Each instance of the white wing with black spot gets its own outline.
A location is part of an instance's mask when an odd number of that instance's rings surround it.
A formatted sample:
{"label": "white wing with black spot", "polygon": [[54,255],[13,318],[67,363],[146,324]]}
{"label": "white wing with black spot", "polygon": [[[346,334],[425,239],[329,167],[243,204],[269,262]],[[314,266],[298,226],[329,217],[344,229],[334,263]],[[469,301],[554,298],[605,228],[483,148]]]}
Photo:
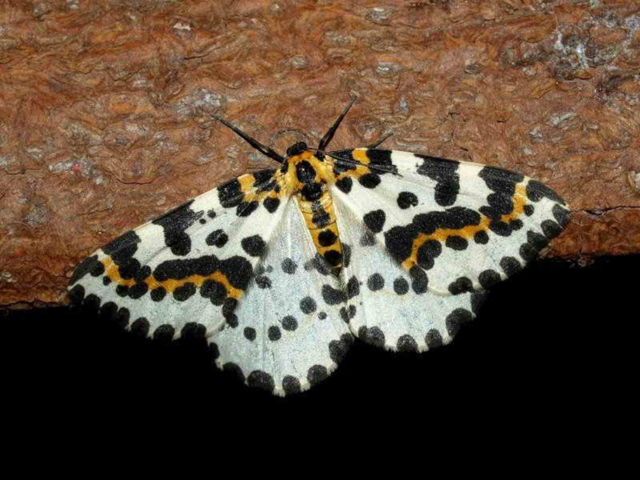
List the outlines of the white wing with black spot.
{"label": "white wing with black spot", "polygon": [[[569,218],[568,207],[558,195],[543,184],[522,175],[493,167],[436,158],[405,152],[359,149],[366,152],[372,174],[367,175],[365,181],[355,178],[337,184],[330,189],[340,207],[339,219],[350,211],[364,227],[363,235],[374,238],[380,246],[418,282],[424,283],[431,292],[442,295],[456,294],[487,288],[518,270],[536,255],[550,240],[561,232]],[[336,152],[339,157],[346,158],[351,155],[351,151]]]}
{"label": "white wing with black spot", "polygon": [[296,201],[292,200],[287,205],[277,229],[272,236],[245,296],[234,311],[237,322],[224,328],[209,339],[218,366],[225,370],[235,371],[247,384],[264,388],[279,396],[304,390],[327,377],[336,367],[352,342],[352,336],[346,323],[346,296],[338,278],[330,273],[329,268],[317,253]]}
{"label": "white wing with black spot", "polygon": [[258,262],[265,250],[273,231],[277,229],[289,198],[279,199],[273,192],[275,186],[271,170],[245,175],[201,195],[168,213],[125,234],[98,250],[79,265],[72,276],[69,288],[72,299],[100,309],[100,313],[113,318],[127,328],[143,336],[151,335],[155,338],[175,338],[186,334],[199,336],[210,335],[227,323],[235,322],[234,310],[241,301]]}
{"label": "white wing with black spot", "polygon": [[352,245],[350,259],[346,262],[343,274],[347,283],[346,292],[348,299],[347,314],[352,332],[366,342],[392,350],[405,351],[424,351],[450,342],[462,324],[468,322],[474,317],[483,295],[479,293],[444,296],[436,295],[427,290],[426,276],[413,276],[396,262],[387,252],[380,236],[373,235],[362,222],[362,212],[343,202],[343,197],[337,194],[335,203],[341,240]]}

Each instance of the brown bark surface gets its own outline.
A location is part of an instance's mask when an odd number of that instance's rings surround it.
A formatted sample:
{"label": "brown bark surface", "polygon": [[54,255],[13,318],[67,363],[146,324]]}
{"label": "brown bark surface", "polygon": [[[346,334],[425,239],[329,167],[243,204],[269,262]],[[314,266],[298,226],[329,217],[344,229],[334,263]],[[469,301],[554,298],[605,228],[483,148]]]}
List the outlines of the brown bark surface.
{"label": "brown bark surface", "polygon": [[18,0],[0,2],[0,305],[64,303],[68,278],[79,260],[116,236],[241,173],[270,166],[269,162],[209,116],[218,113],[280,152],[296,139],[315,144],[353,94],[360,97],[331,145],[336,149],[368,145],[385,133],[394,132],[386,147],[494,165],[524,173],[548,184],[571,204],[574,219],[564,234],[553,242],[545,255],[578,259],[595,255],[640,252],[640,5],[626,1],[451,0],[409,1],[210,1]]}

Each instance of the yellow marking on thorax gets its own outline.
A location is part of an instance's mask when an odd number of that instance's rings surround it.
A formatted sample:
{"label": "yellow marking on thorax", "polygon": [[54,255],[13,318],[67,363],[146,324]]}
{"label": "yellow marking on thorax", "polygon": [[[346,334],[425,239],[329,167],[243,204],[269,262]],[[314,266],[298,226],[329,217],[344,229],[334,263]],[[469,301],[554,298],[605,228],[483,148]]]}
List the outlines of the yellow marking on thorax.
{"label": "yellow marking on thorax", "polygon": [[[425,243],[431,240],[435,240],[444,243],[449,236],[458,236],[468,240],[474,237],[475,234],[481,231],[488,231],[491,221],[488,217],[481,215],[480,222],[476,225],[468,225],[460,229],[438,229],[434,232],[430,234],[420,233],[416,239],[414,239],[410,256],[401,263],[408,271],[417,264],[418,249]],[[513,198],[514,206],[512,212],[501,216],[501,221],[507,223],[518,218],[523,213],[526,202],[526,188],[524,184],[517,184]]]}
{"label": "yellow marking on thorax", "polygon": [[[233,287],[223,273],[217,271],[207,276],[193,275],[181,280],[171,279],[163,281],[157,281],[152,274],[143,280],[148,286],[150,290],[155,288],[162,287],[169,293],[173,292],[178,288],[188,283],[192,283],[199,288],[207,280],[214,280],[224,285],[227,291],[227,296],[238,300],[242,295],[242,290]],[[108,256],[102,260],[105,270],[105,275],[109,277],[111,281],[119,285],[131,287],[137,283],[132,279],[123,279],[120,275],[118,265],[114,263],[110,256]]]}

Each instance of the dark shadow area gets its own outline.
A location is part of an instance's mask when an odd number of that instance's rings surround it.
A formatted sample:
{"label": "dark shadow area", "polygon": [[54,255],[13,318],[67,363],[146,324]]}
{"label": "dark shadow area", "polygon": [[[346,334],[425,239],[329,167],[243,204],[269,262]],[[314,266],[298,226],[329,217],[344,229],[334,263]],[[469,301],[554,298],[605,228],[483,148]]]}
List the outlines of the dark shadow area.
{"label": "dark shadow area", "polygon": [[454,422],[480,418],[486,422],[521,422],[532,427],[539,422],[582,422],[589,409],[611,398],[619,387],[615,377],[624,367],[622,342],[629,325],[638,320],[637,299],[640,292],[639,283],[627,280],[640,270],[640,256],[602,258],[585,268],[563,261],[539,261],[493,289],[475,321],[464,326],[452,344],[423,354],[401,354],[384,351],[357,341],[336,372],[326,381],[308,392],[282,399],[246,387],[230,375],[213,368],[204,340],[180,340],[167,345],[139,338],[94,315],[66,308],[4,312],[0,317],[3,325],[2,346],[5,383],[13,410],[77,422],[121,418],[187,422],[230,421],[238,417],[270,415],[300,415],[300,419],[318,417],[334,412],[352,416],[354,421],[401,423],[410,417],[436,429]]}

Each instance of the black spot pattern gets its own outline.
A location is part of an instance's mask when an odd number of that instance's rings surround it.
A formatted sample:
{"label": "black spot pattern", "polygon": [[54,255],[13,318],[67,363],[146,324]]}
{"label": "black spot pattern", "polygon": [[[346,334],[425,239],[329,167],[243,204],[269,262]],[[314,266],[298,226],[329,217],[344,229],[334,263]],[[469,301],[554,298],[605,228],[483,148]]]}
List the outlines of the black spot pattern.
{"label": "black spot pattern", "polygon": [[225,208],[230,208],[238,206],[242,202],[243,196],[240,183],[237,178],[231,181],[218,187],[218,194],[221,205]]}
{"label": "black spot pattern", "polygon": [[386,213],[382,210],[376,210],[368,213],[364,215],[363,220],[365,224],[370,231],[374,233],[378,233],[382,231],[386,218]]}
{"label": "black spot pattern", "polygon": [[130,316],[130,311],[126,308],[123,307],[118,310],[115,316],[114,320],[116,324],[122,328],[124,328],[129,324]]}
{"label": "black spot pattern", "polygon": [[329,230],[321,231],[318,237],[319,244],[324,247],[328,247],[334,244],[338,239],[337,235],[333,231]]}
{"label": "black spot pattern", "polygon": [[196,292],[196,286],[192,283],[187,283],[175,289],[173,293],[175,300],[180,301],[185,301],[192,297]]}
{"label": "black spot pattern", "polygon": [[[411,255],[414,240],[421,233],[428,235],[432,234],[439,229],[445,229],[458,230],[468,226],[475,226],[479,224],[481,220],[481,216],[476,211],[462,207],[453,207],[442,211],[438,211],[415,215],[411,224],[402,227],[398,226],[393,227],[384,233],[386,247],[391,256],[400,263]],[[432,263],[427,260],[427,264]]]}
{"label": "black spot pattern", "polygon": [[369,328],[365,326],[361,326],[358,331],[358,337],[365,342],[371,344],[375,346],[382,347],[385,345],[385,336],[379,327],[373,327]]}
{"label": "black spot pattern", "polygon": [[467,292],[473,292],[473,283],[469,278],[465,277],[460,277],[449,285],[448,289],[451,294],[456,295]]}
{"label": "black spot pattern", "polygon": [[141,338],[145,338],[149,335],[150,325],[147,319],[142,316],[134,321],[131,325],[130,330],[135,337]]}
{"label": "black spot pattern", "polygon": [[298,322],[295,317],[291,316],[285,316],[282,320],[282,325],[283,329],[288,331],[292,331],[296,330],[298,326]]}
{"label": "black spot pattern", "polygon": [[568,224],[570,220],[570,216],[569,211],[556,204],[552,209],[552,213],[555,219],[560,226],[564,228]]}
{"label": "black spot pattern", "polygon": [[325,366],[319,365],[315,365],[308,369],[307,378],[309,384],[313,386],[317,384],[328,377],[328,372]]}
{"label": "black spot pattern", "polygon": [[279,327],[277,326],[270,326],[268,330],[268,336],[269,340],[274,341],[278,341],[281,337],[281,332]]}
{"label": "black spot pattern", "polygon": [[541,227],[544,234],[548,239],[554,238],[562,232],[562,227],[555,222],[551,220],[546,220],[542,222]]}
{"label": "black spot pattern", "polygon": [[272,393],[275,388],[275,383],[273,377],[269,374],[260,370],[256,370],[251,372],[247,378],[247,384],[251,387],[256,387],[267,391]]}
{"label": "black spot pattern", "polygon": [[451,337],[454,337],[458,332],[461,326],[465,323],[467,323],[473,319],[472,313],[467,310],[462,308],[456,309],[448,315],[445,321],[446,327],[448,332]]}
{"label": "black spot pattern", "polygon": [[475,243],[483,245],[487,244],[489,240],[488,234],[484,231],[483,230],[476,232],[474,235],[474,239]]}
{"label": "black spot pattern", "polygon": [[532,216],[535,211],[535,207],[533,205],[529,204],[528,204],[523,207],[524,213],[528,216]]}
{"label": "black spot pattern", "polygon": [[196,322],[187,322],[183,327],[180,334],[180,338],[191,340],[201,340],[205,338],[206,332],[206,327],[203,325]]}
{"label": "black spot pattern", "polygon": [[397,201],[398,207],[404,210],[409,208],[413,206],[418,206],[418,197],[413,193],[404,191],[399,194]]}
{"label": "black spot pattern", "polygon": [[300,304],[300,308],[303,313],[308,314],[315,312],[317,305],[314,299],[310,297],[306,297],[301,300]]}
{"label": "black spot pattern", "polygon": [[547,198],[562,205],[566,205],[565,204],[564,200],[554,191],[545,185],[535,180],[530,179],[527,185],[526,190],[527,197],[534,202],[539,202],[543,198]]}
{"label": "black spot pattern", "polygon": [[393,284],[394,292],[398,295],[405,295],[409,290],[409,284],[406,279],[400,277],[396,279],[395,279]]}
{"label": "black spot pattern", "polygon": [[430,329],[427,333],[425,337],[425,342],[429,349],[439,347],[443,345],[443,340],[441,335],[439,331],[435,329]]}
{"label": "black spot pattern", "polygon": [[225,286],[221,283],[214,280],[208,280],[204,281],[200,288],[200,292],[201,296],[205,298],[209,298],[212,304],[218,306],[223,304],[227,296],[227,290]]}
{"label": "black spot pattern", "polygon": [[291,259],[289,258],[285,258],[282,263],[281,267],[284,272],[288,274],[295,274],[297,268],[297,264]]}
{"label": "black spot pattern", "polygon": [[445,244],[447,247],[457,251],[462,251],[466,249],[468,245],[468,243],[466,239],[462,237],[453,235],[447,237]]}
{"label": "black spot pattern", "polygon": [[398,351],[405,352],[418,352],[418,345],[415,339],[407,334],[402,336],[398,339],[396,347]]}
{"label": "black spot pattern", "polygon": [[164,229],[165,244],[170,247],[173,254],[177,256],[184,256],[189,254],[191,250],[191,240],[186,230],[204,215],[204,211],[196,212],[189,208],[193,202],[192,200],[156,219],[152,223],[160,226]]}
{"label": "black spot pattern", "polygon": [[284,377],[282,383],[282,387],[284,391],[287,395],[301,392],[301,385],[299,379],[289,375]]}
{"label": "black spot pattern", "polygon": [[256,331],[254,328],[250,327],[245,327],[243,333],[246,339],[250,341],[254,341],[256,338]]}
{"label": "black spot pattern", "polygon": [[255,276],[255,281],[259,288],[264,289],[270,288],[272,287],[272,283],[269,277],[265,276]]}
{"label": "black spot pattern", "polygon": [[369,277],[367,281],[367,285],[370,290],[372,291],[376,291],[380,290],[385,287],[384,286],[384,279],[379,273],[375,273]]}
{"label": "black spot pattern", "polygon": [[160,326],[153,332],[153,339],[158,342],[165,343],[169,342],[173,339],[175,334],[175,330],[173,326],[166,324]]}
{"label": "black spot pattern", "polygon": [[263,204],[266,209],[269,213],[274,213],[278,208],[280,204],[280,198],[268,197],[264,200]]}
{"label": "black spot pattern", "polygon": [[342,334],[339,340],[334,340],[329,343],[329,350],[330,358],[337,364],[343,360],[347,353],[349,348],[353,342],[353,338],[351,334]]}
{"label": "black spot pattern", "polygon": [[360,240],[360,246],[364,247],[371,246],[375,245],[375,235],[368,231],[366,231],[363,235]]}
{"label": "black spot pattern", "polygon": [[350,299],[360,294],[360,283],[357,277],[353,276],[348,280],[347,287],[346,286],[347,297]]}
{"label": "black spot pattern", "polygon": [[409,274],[413,280],[411,285],[413,290],[416,294],[423,294],[427,291],[428,285],[428,278],[425,272],[419,267],[415,266],[410,269]]}
{"label": "black spot pattern", "polygon": [[522,265],[518,260],[513,257],[503,257],[500,262],[500,266],[507,276],[511,276],[517,272],[522,269]]}
{"label": "black spot pattern", "polygon": [[353,183],[351,177],[344,177],[335,183],[336,187],[344,193],[347,194],[351,191]]}
{"label": "black spot pattern", "polygon": [[371,189],[375,188],[380,184],[381,180],[379,175],[374,173],[368,173],[361,176],[358,180],[361,185],[366,188]]}
{"label": "black spot pattern", "polygon": [[104,272],[104,267],[102,263],[98,261],[98,257],[99,256],[95,255],[90,257],[85,258],[76,268],[70,280],[70,285],[74,284],[88,274],[90,274],[95,277],[102,275]]}
{"label": "black spot pattern", "polygon": [[325,302],[329,305],[336,305],[342,303],[346,301],[346,296],[344,292],[340,290],[335,289],[326,283],[322,288],[322,296]]}
{"label": "black spot pattern", "polygon": [[501,280],[500,274],[494,270],[488,269],[479,274],[478,280],[480,284],[483,288],[487,289],[500,282]]}
{"label": "black spot pattern", "polygon": [[417,154],[416,157],[423,159],[423,163],[417,168],[417,173],[428,177],[436,182],[435,193],[435,199],[437,204],[441,206],[450,206],[454,204],[460,189],[459,176],[457,172],[459,166],[459,162],[451,160]]}
{"label": "black spot pattern", "polygon": [[351,258],[352,250],[350,245],[346,243],[342,243],[343,257],[343,266],[348,268],[351,262]]}
{"label": "black spot pattern", "polygon": [[158,302],[164,299],[167,293],[165,288],[163,287],[158,287],[154,289],[153,289],[150,294],[151,298],[154,302]]}
{"label": "black spot pattern", "polygon": [[266,244],[262,238],[258,234],[253,236],[244,238],[241,242],[241,246],[246,253],[251,256],[256,257],[262,256],[266,248]]}
{"label": "black spot pattern", "polygon": [[219,248],[224,247],[227,243],[229,239],[227,234],[223,230],[219,229],[210,233],[205,240],[206,244],[210,246],[215,246]]}

